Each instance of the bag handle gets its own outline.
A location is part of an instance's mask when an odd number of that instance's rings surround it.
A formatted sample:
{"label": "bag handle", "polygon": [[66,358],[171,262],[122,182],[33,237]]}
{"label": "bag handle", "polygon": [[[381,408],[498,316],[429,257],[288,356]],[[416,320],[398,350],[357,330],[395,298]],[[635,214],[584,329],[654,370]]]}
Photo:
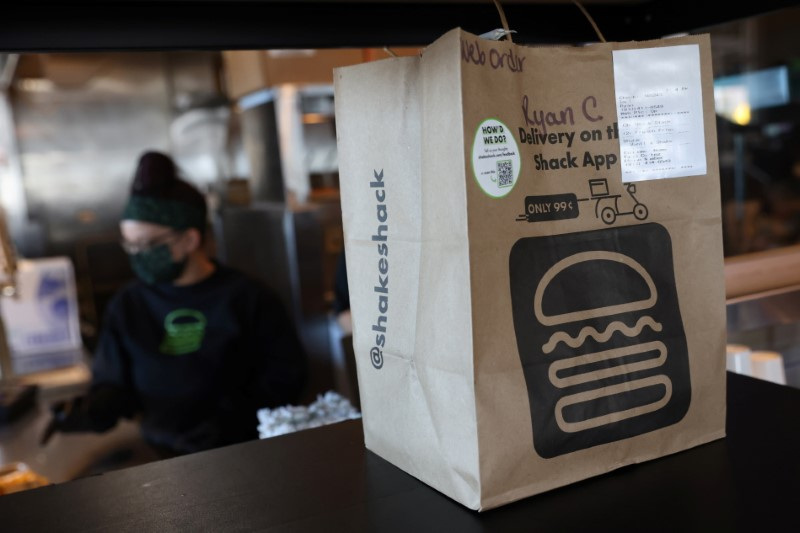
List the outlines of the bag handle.
{"label": "bag handle", "polygon": [[[572,0],[574,4],[578,7],[591,24],[601,42],[605,43],[607,42],[593,18],[578,0]],[[513,42],[507,20],[502,6],[498,0],[493,0],[493,2],[498,11],[503,29],[505,33],[505,36],[509,42]]]}
{"label": "bag handle", "polygon": [[582,4],[577,0],[573,0],[573,3],[578,7],[588,20],[592,26],[601,42],[605,43],[607,42],[593,18],[588,12]]}
{"label": "bag handle", "polygon": [[510,30],[508,24],[504,11],[499,1],[500,0],[493,0],[493,2],[498,11],[503,29],[505,32],[505,36],[509,42],[513,43]]}

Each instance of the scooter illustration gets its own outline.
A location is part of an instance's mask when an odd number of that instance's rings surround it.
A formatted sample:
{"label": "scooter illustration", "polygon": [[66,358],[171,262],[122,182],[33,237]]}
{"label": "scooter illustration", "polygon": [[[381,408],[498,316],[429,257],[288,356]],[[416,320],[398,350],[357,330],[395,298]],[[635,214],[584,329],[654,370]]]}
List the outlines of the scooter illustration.
{"label": "scooter illustration", "polygon": [[636,189],[635,183],[630,183],[626,184],[626,191],[634,202],[632,210],[628,211],[621,211],[619,205],[619,200],[622,196],[621,194],[613,195],[609,193],[607,179],[593,179],[589,181],[591,198],[579,200],[595,200],[595,213],[605,224],[610,225],[614,223],[618,216],[632,215],[638,220],[643,220],[647,218],[648,214],[648,208],[635,197]]}
{"label": "scooter illustration", "polygon": [[[590,197],[582,198],[577,198],[575,193],[566,193],[546,195],[534,195],[525,197],[525,210],[515,218],[516,222],[537,222],[577,218],[579,214],[578,203],[595,201],[595,215],[607,225],[613,224],[619,216],[632,215],[638,220],[645,220],[648,216],[648,208],[636,198],[636,186],[633,182],[626,184],[626,191],[634,203],[630,211],[624,211],[620,209],[620,200],[622,194],[611,195],[609,191],[607,178],[588,179],[590,190]],[[623,207],[631,204],[626,200],[622,202]]]}

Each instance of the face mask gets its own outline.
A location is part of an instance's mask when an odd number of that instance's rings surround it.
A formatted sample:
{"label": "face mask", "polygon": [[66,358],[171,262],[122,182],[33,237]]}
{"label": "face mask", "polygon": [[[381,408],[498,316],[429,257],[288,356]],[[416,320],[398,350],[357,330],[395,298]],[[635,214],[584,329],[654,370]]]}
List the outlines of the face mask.
{"label": "face mask", "polygon": [[187,262],[186,258],[180,261],[173,261],[170,248],[167,244],[161,244],[150,249],[131,255],[130,258],[131,265],[136,275],[143,281],[148,284],[153,284],[169,282],[174,280],[179,277],[184,270]]}

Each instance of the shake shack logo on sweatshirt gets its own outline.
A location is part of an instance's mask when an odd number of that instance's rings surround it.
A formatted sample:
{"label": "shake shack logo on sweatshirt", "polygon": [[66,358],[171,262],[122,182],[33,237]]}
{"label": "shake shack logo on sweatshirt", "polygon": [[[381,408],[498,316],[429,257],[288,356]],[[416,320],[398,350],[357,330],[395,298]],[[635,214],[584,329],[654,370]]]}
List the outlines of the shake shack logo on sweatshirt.
{"label": "shake shack logo on sweatshirt", "polygon": [[164,337],[159,347],[161,353],[167,355],[183,355],[195,352],[200,349],[204,337],[207,320],[204,314],[199,311],[185,308],[175,310],[166,315],[164,322]]}

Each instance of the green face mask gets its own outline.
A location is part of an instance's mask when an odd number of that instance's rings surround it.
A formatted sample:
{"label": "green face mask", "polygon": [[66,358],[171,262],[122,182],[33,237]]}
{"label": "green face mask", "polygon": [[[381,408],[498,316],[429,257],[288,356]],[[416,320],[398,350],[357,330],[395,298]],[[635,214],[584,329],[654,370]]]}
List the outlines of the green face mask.
{"label": "green face mask", "polygon": [[130,260],[132,268],[136,275],[143,281],[148,284],[153,284],[169,282],[174,280],[179,277],[184,270],[186,265],[187,259],[180,261],[173,261],[170,249],[167,244],[161,244],[148,250],[137,253],[130,256]]}

